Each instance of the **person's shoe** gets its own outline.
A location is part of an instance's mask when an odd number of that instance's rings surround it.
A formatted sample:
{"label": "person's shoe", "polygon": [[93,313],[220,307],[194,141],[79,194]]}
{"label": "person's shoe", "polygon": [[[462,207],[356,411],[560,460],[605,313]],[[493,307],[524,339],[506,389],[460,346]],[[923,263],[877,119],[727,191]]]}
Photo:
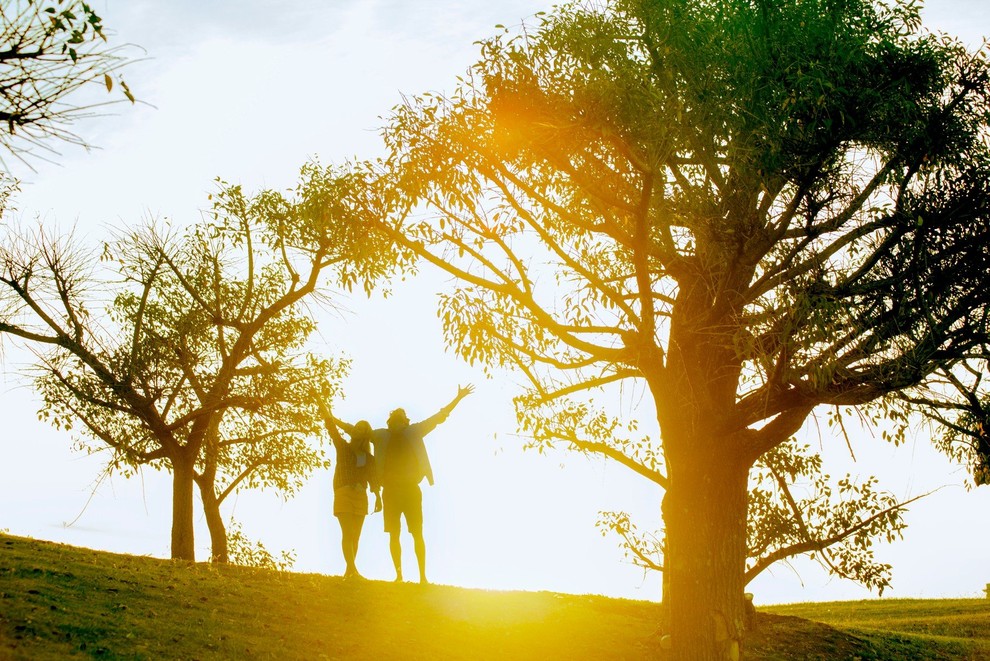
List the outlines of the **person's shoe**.
{"label": "person's shoe", "polygon": [[403,578],[401,573],[399,574],[397,574],[397,575],[393,582],[396,583],[404,583]]}

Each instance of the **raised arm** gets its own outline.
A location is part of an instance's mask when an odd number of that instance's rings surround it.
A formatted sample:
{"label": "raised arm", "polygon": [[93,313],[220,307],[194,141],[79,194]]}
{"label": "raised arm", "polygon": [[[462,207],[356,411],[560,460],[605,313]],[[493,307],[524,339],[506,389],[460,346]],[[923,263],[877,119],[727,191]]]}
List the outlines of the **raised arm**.
{"label": "raised arm", "polygon": [[441,423],[444,422],[460,401],[475,390],[472,384],[459,387],[456,395],[450,402],[434,415],[416,424],[417,430],[424,435],[428,433]]}
{"label": "raised arm", "polygon": [[333,442],[335,447],[339,448],[342,445],[346,445],[346,442],[340,434],[338,427],[346,432],[350,434],[353,432],[354,426],[335,418],[325,400],[321,398],[317,398],[317,404],[324,422],[324,424]]}

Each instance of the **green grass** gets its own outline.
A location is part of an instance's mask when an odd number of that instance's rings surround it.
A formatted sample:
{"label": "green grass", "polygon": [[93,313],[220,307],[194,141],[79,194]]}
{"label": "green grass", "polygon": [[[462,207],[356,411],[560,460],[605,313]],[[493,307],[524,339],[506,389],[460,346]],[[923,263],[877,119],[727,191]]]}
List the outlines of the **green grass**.
{"label": "green grass", "polygon": [[903,645],[905,650],[917,648],[917,654],[904,658],[931,659],[990,659],[990,599],[952,599],[934,600],[912,599],[885,599],[860,601],[799,604],[773,607],[765,610],[778,614],[819,621],[848,632],[870,642],[878,649],[895,642]]}
{"label": "green grass", "polygon": [[[334,577],[188,564],[150,558],[111,554],[0,534],[0,660],[95,659],[459,659],[630,659],[657,658],[657,603],[541,592],[500,592],[372,581],[347,581]],[[761,611],[758,630],[747,639],[747,659],[990,659],[990,602],[983,600],[877,601],[779,606]]]}

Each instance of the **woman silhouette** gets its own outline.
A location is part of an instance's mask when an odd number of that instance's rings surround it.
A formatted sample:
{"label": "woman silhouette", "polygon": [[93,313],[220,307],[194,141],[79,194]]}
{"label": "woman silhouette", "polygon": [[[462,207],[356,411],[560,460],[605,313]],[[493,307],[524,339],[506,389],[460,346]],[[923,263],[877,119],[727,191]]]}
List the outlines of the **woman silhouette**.
{"label": "woman silhouette", "polygon": [[322,399],[320,405],[325,424],[335,447],[337,460],[333,478],[334,495],[333,512],[341,528],[341,546],[346,566],[343,578],[362,578],[356,567],[356,557],[364,521],[368,513],[368,487],[376,496],[374,512],[382,511],[382,502],[375,458],[371,451],[372,428],[367,421],[360,421],[349,430],[350,442],[344,440],[333,421],[333,417]]}

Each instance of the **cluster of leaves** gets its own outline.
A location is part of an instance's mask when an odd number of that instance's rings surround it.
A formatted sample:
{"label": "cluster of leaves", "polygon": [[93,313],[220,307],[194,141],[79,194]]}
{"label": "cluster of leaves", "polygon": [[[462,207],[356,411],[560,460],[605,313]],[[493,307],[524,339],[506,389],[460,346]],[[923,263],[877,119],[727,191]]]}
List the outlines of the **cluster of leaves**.
{"label": "cluster of leaves", "polygon": [[517,397],[514,402],[519,429],[530,437],[529,446],[542,453],[554,445],[563,444],[577,452],[603,455],[623,465],[661,487],[666,487],[667,480],[664,474],[665,464],[661,446],[647,434],[641,432],[635,419],[620,419],[594,403],[592,398],[576,398],[557,397],[548,401],[539,394],[528,393]]}
{"label": "cluster of leaves", "polygon": [[987,378],[990,373],[989,352],[984,348],[979,354],[979,359],[969,363],[963,362],[942,370],[940,379],[927,383],[924,388],[918,388],[901,394],[895,404],[907,410],[923,410],[932,423],[932,434],[938,446],[951,458],[969,467],[973,484],[979,486],[990,484],[990,383]]}
{"label": "cluster of leaves", "polygon": [[251,197],[246,196],[241,187],[218,180],[219,188],[214,198],[213,222],[207,227],[210,233],[237,242],[242,241],[237,223],[249,218],[261,224],[260,236],[293,282],[297,282],[315,255],[319,254],[321,268],[334,273],[329,284],[351,292],[356,286],[369,294],[400,262],[396,247],[374,224],[385,216],[384,201],[377,187],[376,173],[370,163],[351,162],[341,166],[325,165],[313,160],[302,167],[297,185],[290,195],[274,190],[264,190]]}
{"label": "cluster of leaves", "polygon": [[38,150],[52,152],[53,148],[45,142],[48,137],[73,144],[85,145],[84,141],[70,130],[71,123],[94,113],[103,103],[73,104],[68,98],[83,86],[96,83],[110,92],[116,83],[126,99],[133,103],[136,99],[118,72],[126,63],[121,47],[109,47],[101,18],[88,3],[81,0],[13,0],[0,6],[0,120],[6,127],[0,133],[0,146],[21,158],[26,154],[39,155]]}
{"label": "cluster of leaves", "polygon": [[664,571],[664,547],[662,531],[652,532],[641,531],[626,511],[601,511],[596,524],[602,535],[615,534],[620,537],[621,545],[626,558],[636,565],[652,571]]}
{"label": "cluster of leaves", "polygon": [[[834,480],[823,472],[821,456],[793,439],[760,459],[751,471],[748,510],[746,583],[779,562],[789,562],[794,556],[805,555],[816,561],[830,574],[856,582],[882,595],[891,584],[891,565],[878,561],[874,554],[874,544],[879,541],[891,542],[902,537],[906,524],[903,518],[906,507],[919,498],[900,502],[891,494],[877,490],[877,479],[872,477],[856,482],[850,475]],[[636,565],[652,571],[664,571],[664,531],[647,532],[639,529],[627,512],[603,511],[596,524],[603,535],[616,534],[627,559]]]}
{"label": "cluster of leaves", "polygon": [[240,524],[231,518],[226,527],[229,547],[229,560],[231,564],[247,567],[272,570],[279,572],[289,572],[296,562],[296,555],[294,551],[281,551],[278,556],[273,555],[262,542],[249,539],[244,533]]}
{"label": "cluster of leaves", "polygon": [[881,594],[890,586],[891,565],[876,561],[873,551],[874,542],[884,540],[889,543],[902,537],[906,523],[902,517],[907,507],[923,495],[900,502],[891,494],[877,490],[878,479],[871,477],[856,482],[849,474],[835,480],[821,470],[821,457],[792,439],[762,457],[751,472],[749,543],[748,581],[778,560],[802,553],[816,560],[833,575],[853,580]]}

